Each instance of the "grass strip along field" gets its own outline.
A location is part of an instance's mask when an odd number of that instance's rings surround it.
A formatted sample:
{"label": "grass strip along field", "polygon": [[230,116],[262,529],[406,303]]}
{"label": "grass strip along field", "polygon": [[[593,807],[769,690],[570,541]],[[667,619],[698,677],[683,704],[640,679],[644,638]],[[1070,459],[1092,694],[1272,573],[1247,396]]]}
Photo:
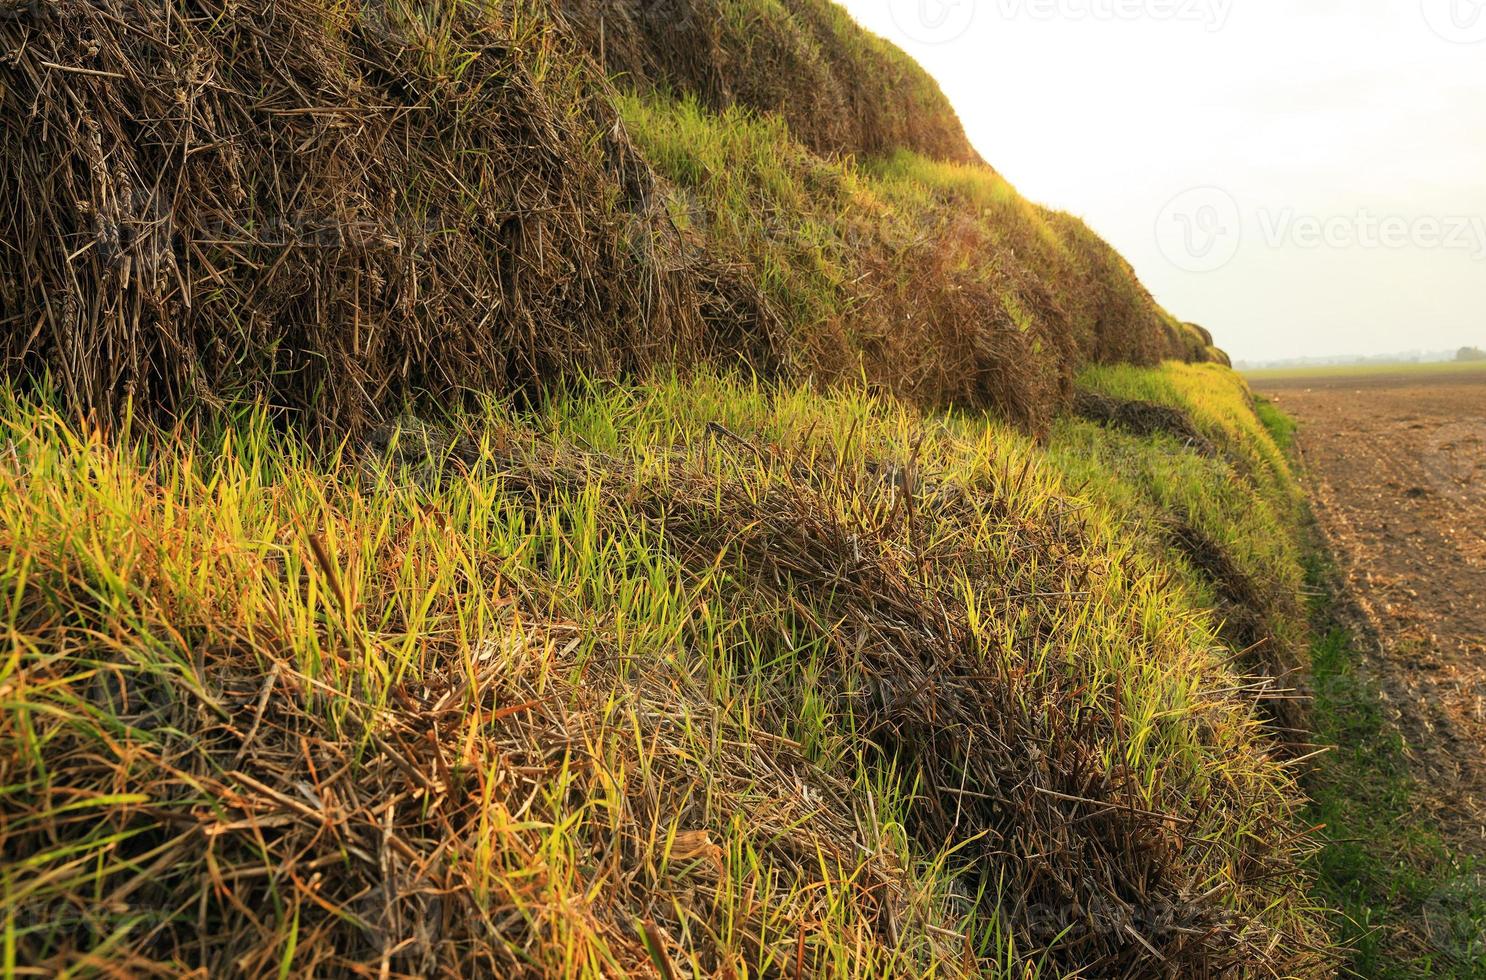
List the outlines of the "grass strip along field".
{"label": "grass strip along field", "polygon": [[[1263,710],[1277,687],[1210,611],[1233,586],[1172,551],[1173,534],[1219,541],[1253,581],[1293,581],[1299,553],[1282,528],[1294,492],[1235,375],[1218,365],[1096,372],[1084,384],[1179,403],[1221,453],[1208,457],[1168,435],[1133,436],[1067,417],[1044,445],[984,416],[932,414],[854,391],[777,390],[711,375],[632,386],[595,383],[520,411],[492,402],[483,413],[386,427],[364,445],[316,454],[259,412],[209,431],[134,429],[109,437],[70,424],[41,397],[7,393],[0,408],[0,546],[7,635],[0,812],[7,963],[45,970],[271,974],[445,971],[504,975],[889,976],[1218,974],[1233,968],[1319,974],[1328,940],[1301,866],[1311,851],[1295,779]],[[1276,604],[1274,634],[1292,628]]]}
{"label": "grass strip along field", "polygon": [[1318,630],[1312,653],[1315,692],[1314,711],[1317,741],[1340,747],[1320,763],[1305,787],[1314,799],[1308,811],[1316,823],[1325,825],[1324,846],[1316,858],[1317,894],[1334,912],[1335,933],[1348,950],[1347,965],[1357,976],[1387,980],[1430,977],[1470,979],[1486,975],[1486,876],[1478,863],[1450,852],[1420,800],[1405,759],[1407,746],[1389,720],[1379,691],[1362,668],[1361,640],[1335,616],[1330,575],[1319,558],[1312,574],[1318,588],[1314,611]]}

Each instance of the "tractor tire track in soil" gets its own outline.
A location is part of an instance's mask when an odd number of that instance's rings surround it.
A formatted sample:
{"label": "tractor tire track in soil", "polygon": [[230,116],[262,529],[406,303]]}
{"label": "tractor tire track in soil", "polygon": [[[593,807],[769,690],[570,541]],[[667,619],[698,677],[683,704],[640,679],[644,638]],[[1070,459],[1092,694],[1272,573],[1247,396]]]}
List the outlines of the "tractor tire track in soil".
{"label": "tractor tire track in soil", "polygon": [[1446,841],[1465,852],[1486,856],[1486,371],[1436,377],[1397,375],[1256,381],[1254,386],[1300,422],[1299,444],[1316,515],[1344,579],[1345,588],[1373,639],[1367,668],[1382,689],[1390,715],[1407,743],[1410,764],[1420,784],[1421,800],[1434,809]]}

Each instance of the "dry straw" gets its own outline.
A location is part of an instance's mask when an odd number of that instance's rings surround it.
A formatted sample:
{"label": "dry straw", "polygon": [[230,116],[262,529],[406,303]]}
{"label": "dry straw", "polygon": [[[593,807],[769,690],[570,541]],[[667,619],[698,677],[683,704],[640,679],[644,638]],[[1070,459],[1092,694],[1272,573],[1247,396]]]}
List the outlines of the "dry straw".
{"label": "dry straw", "polygon": [[711,349],[710,320],[728,337],[760,314],[747,286],[686,250],[657,212],[656,188],[613,117],[604,90],[534,8],[387,1],[366,9],[314,0],[201,3],[62,0],[33,5],[0,20],[0,47],[15,54],[0,69],[4,249],[0,291],[0,351],[10,370],[47,371],[75,406],[112,417],[128,399],[166,414],[260,397],[336,428],[351,428],[418,395],[444,407],[470,390],[500,393],[576,370],[612,374]]}

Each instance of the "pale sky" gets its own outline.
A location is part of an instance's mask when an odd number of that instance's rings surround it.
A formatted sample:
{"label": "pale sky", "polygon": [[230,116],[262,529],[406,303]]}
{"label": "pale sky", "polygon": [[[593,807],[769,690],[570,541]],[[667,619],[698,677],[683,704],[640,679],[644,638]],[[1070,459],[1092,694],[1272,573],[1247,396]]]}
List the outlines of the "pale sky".
{"label": "pale sky", "polygon": [[1179,317],[1205,324],[1237,359],[1486,347],[1486,0],[841,0],[864,25],[903,47],[939,80],[981,154],[1031,199],[1080,215],[1127,257],[1160,302]]}

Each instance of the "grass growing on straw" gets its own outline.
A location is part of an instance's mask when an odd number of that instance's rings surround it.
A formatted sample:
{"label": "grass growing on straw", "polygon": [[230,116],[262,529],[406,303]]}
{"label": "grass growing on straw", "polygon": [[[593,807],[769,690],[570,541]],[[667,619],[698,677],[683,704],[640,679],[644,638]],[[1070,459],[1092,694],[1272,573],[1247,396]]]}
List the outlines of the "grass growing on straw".
{"label": "grass growing on straw", "polygon": [[11,652],[0,675],[5,700],[0,805],[7,945],[27,968],[225,974],[390,972],[519,975],[960,976],[1220,974],[1234,968],[1315,973],[1324,938],[1296,865],[1306,851],[1292,774],[1276,759],[1201,601],[1121,519],[1120,500],[1092,486],[1073,494],[1056,457],[998,422],[935,414],[860,393],[771,392],[741,381],[704,377],[638,386],[592,385],[521,414],[502,406],[436,426],[407,421],[325,459],[256,415],[211,432],[137,430],[112,440],[71,426],[43,400],[7,393],[0,407],[0,573]]}
{"label": "grass growing on straw", "polygon": [[[1089,368],[1080,377],[1106,425],[1065,419],[1055,442],[1067,473],[1103,488],[1103,494],[1118,501],[1133,529],[1152,538],[1152,548],[1164,550],[1220,615],[1220,635],[1236,656],[1237,667],[1256,681],[1254,692],[1268,718],[1297,752],[1308,750],[1310,725],[1304,707],[1308,623],[1301,597],[1304,590],[1301,494],[1282,450],[1258,415],[1247,385],[1230,370],[1217,364],[1167,364],[1158,372],[1111,366]],[[1128,435],[1130,428],[1149,431],[1144,436]]]}

